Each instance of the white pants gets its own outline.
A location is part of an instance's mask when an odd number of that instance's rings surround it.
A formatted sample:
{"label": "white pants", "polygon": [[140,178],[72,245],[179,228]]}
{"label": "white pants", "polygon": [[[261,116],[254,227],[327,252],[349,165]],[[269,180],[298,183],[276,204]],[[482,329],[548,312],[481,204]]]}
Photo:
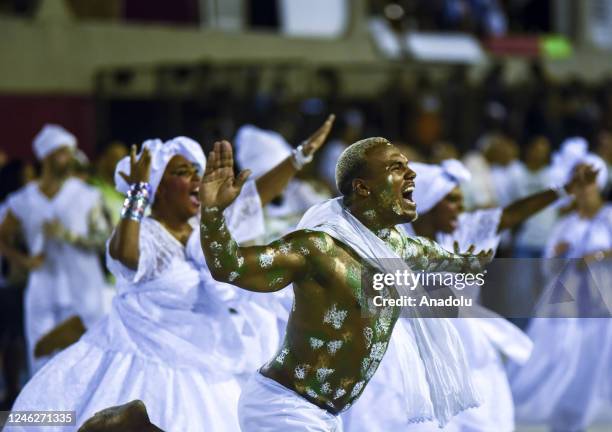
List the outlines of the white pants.
{"label": "white pants", "polygon": [[256,372],[249,380],[242,392],[239,402],[238,414],[241,428],[243,432],[342,432],[342,424],[341,419],[318,407],[296,393],[277,382]]}

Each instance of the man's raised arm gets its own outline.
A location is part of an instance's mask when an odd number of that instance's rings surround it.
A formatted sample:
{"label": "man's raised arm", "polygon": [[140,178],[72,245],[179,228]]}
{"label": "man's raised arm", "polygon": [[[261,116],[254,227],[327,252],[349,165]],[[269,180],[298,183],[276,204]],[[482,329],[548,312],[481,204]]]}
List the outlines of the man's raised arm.
{"label": "man's raised arm", "polygon": [[571,179],[566,185],[561,188],[542,191],[513,202],[504,208],[498,228],[498,232],[514,227],[558,200],[561,196],[570,194],[575,187],[582,184],[590,184],[595,182],[597,177],[598,171],[590,166],[586,166],[581,169],[576,170]]}
{"label": "man's raised arm", "polygon": [[407,263],[414,269],[423,270],[433,272],[452,272],[479,273],[492,259],[494,254],[492,250],[482,251],[474,255],[475,246],[473,245],[464,253],[460,253],[458,244],[454,245],[455,253],[448,251],[437,243],[424,237],[409,238],[406,246],[405,257]]}
{"label": "man's raised arm", "polygon": [[302,231],[293,233],[267,246],[239,247],[227,228],[222,212],[237,197],[249,174],[247,169],[234,178],[232,148],[228,141],[216,142],[208,158],[207,168],[200,187],[201,214],[200,231],[202,248],[209,268],[214,278],[252,291],[263,292],[277,291],[294,281],[307,271],[307,256],[311,253],[314,237],[321,234]]}
{"label": "man's raised arm", "polygon": [[299,156],[296,155],[300,153],[305,162],[310,161],[316,152],[324,143],[331,130],[335,119],[335,115],[331,114],[320,128],[316,131],[295,150],[296,153],[288,157],[278,165],[266,173],[256,180],[256,186],[261,199],[262,205],[266,205],[281,194],[289,182],[296,174],[299,170],[304,162],[299,162]]}

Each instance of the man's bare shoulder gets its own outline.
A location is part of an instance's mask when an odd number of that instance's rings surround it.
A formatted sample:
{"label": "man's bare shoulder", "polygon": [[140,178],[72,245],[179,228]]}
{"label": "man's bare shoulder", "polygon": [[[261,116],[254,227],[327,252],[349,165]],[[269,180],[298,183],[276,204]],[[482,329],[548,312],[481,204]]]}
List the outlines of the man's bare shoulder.
{"label": "man's bare shoulder", "polygon": [[317,268],[326,262],[331,263],[337,259],[344,261],[353,259],[359,260],[357,253],[350,247],[341,241],[324,232],[310,229],[303,229],[291,233],[283,239],[292,245],[292,249],[297,252],[311,262],[318,262]]}
{"label": "man's bare shoulder", "polygon": [[285,239],[295,245],[303,248],[303,252],[308,251],[309,254],[317,255],[322,254],[327,254],[332,252],[340,246],[340,242],[335,239],[327,233],[320,231],[308,229],[304,229],[295,231],[286,236]]}

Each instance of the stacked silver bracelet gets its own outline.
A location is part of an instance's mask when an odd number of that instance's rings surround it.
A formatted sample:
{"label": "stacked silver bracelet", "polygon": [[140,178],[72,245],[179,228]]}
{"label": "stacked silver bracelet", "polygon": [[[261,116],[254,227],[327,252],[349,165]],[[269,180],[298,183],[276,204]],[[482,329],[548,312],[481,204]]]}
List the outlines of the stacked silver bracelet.
{"label": "stacked silver bracelet", "polygon": [[125,199],[121,213],[121,219],[128,219],[140,222],[144,216],[145,211],[150,202],[151,194],[151,186],[145,182],[140,182],[131,185],[129,190],[128,190],[126,199]]}
{"label": "stacked silver bracelet", "polygon": [[304,153],[304,144],[300,144],[297,148],[293,150],[292,155],[291,161],[295,169],[299,171],[307,164],[313,160],[313,154],[306,156]]}

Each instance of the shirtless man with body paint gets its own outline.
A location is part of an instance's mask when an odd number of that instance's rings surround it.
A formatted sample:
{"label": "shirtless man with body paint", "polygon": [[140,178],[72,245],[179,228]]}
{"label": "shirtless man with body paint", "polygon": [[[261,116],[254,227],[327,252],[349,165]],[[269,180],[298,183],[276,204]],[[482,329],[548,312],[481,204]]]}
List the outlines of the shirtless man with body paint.
{"label": "shirtless man with body paint", "polygon": [[[361,288],[361,276],[363,261],[353,249],[324,232],[308,230],[296,231],[266,246],[239,247],[226,228],[222,211],[236,198],[249,173],[244,171],[234,178],[232,148],[227,141],[216,143],[209,159],[199,192],[202,205],[201,224],[201,242],[210,270],[215,278],[255,292],[270,292],[280,290],[293,282],[295,299],[284,342],[276,355],[259,371],[267,381],[264,385],[276,387],[273,391],[289,393],[272,399],[266,412],[252,415],[241,413],[241,426],[245,431],[301,430],[309,422],[328,425],[315,430],[339,430],[339,423],[325,422],[347,408],[357,399],[376,370],[385,352],[399,313],[399,308],[383,308],[367,314]],[[337,183],[343,197],[343,204],[353,216],[381,239],[414,270],[468,272],[478,272],[492,257],[491,251],[473,255],[450,253],[431,241],[423,238],[409,238],[399,232],[394,226],[416,219],[416,207],[412,199],[415,174],[408,166],[408,160],[397,148],[383,138],[370,138],[358,142],[349,147],[339,159],[337,171]],[[274,427],[275,401],[292,395],[304,399],[319,408],[318,413],[299,416],[293,404],[294,428],[287,429],[287,422]],[[397,296],[395,289],[390,289],[387,295]]]}

